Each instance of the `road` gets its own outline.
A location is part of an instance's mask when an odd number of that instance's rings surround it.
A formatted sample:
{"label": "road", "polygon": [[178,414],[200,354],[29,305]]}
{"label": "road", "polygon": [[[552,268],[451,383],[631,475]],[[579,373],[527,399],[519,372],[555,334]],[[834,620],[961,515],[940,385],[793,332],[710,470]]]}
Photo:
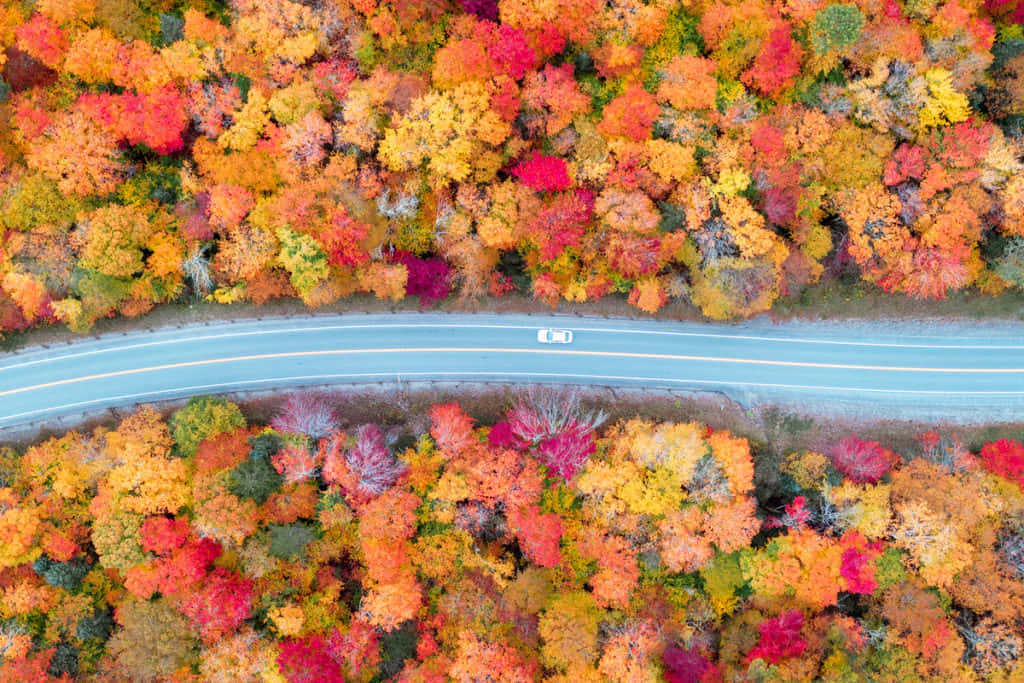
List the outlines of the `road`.
{"label": "road", "polygon": [[[473,380],[634,386],[721,391],[744,403],[761,400],[797,401],[805,405],[867,405],[883,409],[927,408],[930,416],[954,420],[966,410],[999,411],[1002,418],[1024,419],[1024,326],[1012,327],[995,336],[970,336],[958,331],[913,337],[880,327],[868,337],[842,333],[835,327],[670,323],[549,316],[421,314],[410,313],[253,320],[78,340],[70,344],[23,350],[0,358],[0,429],[115,407],[198,394],[352,382],[439,380]],[[576,337],[571,345],[545,345],[535,339],[539,327],[570,328]]]}

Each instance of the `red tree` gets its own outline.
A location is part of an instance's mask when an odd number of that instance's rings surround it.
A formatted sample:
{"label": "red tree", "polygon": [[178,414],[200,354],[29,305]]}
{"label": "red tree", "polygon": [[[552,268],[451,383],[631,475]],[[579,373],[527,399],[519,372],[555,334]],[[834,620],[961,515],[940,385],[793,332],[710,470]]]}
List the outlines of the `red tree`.
{"label": "red tree", "polygon": [[566,163],[562,158],[548,155],[541,154],[535,151],[530,158],[519,162],[510,172],[528,187],[536,191],[545,192],[563,191],[569,189],[571,184]]}
{"label": "red tree", "polygon": [[353,678],[359,677],[362,671],[376,667],[380,661],[379,647],[377,630],[371,625],[359,617],[354,617],[351,622],[348,631],[343,634],[336,628],[328,637],[327,644],[330,654],[334,660],[344,666],[349,676]]}
{"label": "red tree", "polygon": [[759,643],[747,654],[747,662],[759,658],[773,664],[785,658],[799,656],[807,647],[807,642],[799,635],[804,623],[804,615],[800,610],[794,609],[784,612],[779,616],[761,623],[758,627],[761,637]]}
{"label": "red tree", "polygon": [[566,247],[579,245],[593,214],[594,202],[593,192],[578,189],[573,192],[566,192],[555,195],[527,226],[526,232],[538,246],[541,258],[548,260],[556,259]]}
{"label": "red tree", "polygon": [[83,94],[78,101],[79,107],[93,120],[130,144],[145,144],[159,154],[167,154],[179,150],[183,146],[182,135],[189,122],[185,96],[173,87],[165,87],[143,95],[101,93],[97,94]]}
{"label": "red tree", "polygon": [[182,547],[188,538],[191,529],[187,520],[175,520],[162,516],[147,518],[140,527],[139,532],[142,546],[144,550],[160,554],[167,554],[178,548]]}
{"label": "red tree", "polygon": [[509,525],[517,537],[522,551],[533,564],[544,567],[553,567],[559,565],[562,560],[559,544],[563,530],[560,516],[554,513],[542,514],[538,505],[508,509],[507,516]]}
{"label": "red tree", "polygon": [[692,683],[705,680],[714,673],[715,668],[712,662],[693,650],[685,649],[674,645],[666,648],[662,657],[662,661],[665,668],[665,678],[667,683]]}
{"label": "red tree", "polygon": [[990,471],[1009,480],[1016,482],[1024,490],[1024,446],[1018,441],[1007,439],[997,441],[985,444],[980,451],[980,455],[983,466]]}
{"label": "red tree", "polygon": [[302,639],[284,641],[280,645],[280,653],[276,660],[279,670],[289,683],[341,683],[345,680],[340,666],[331,655],[328,642],[323,636],[313,635]]}
{"label": "red tree", "polygon": [[833,451],[832,458],[834,466],[842,473],[856,483],[875,483],[884,476],[895,462],[895,455],[876,442],[862,440],[852,435],[840,441]]}
{"label": "red tree", "polygon": [[348,495],[368,499],[378,496],[392,487],[405,470],[405,466],[391,455],[383,441],[383,435],[377,425],[367,424],[357,428],[354,443],[346,449],[346,434],[339,432],[321,443],[319,457],[323,463],[323,478],[330,484],[338,484]]}
{"label": "red tree", "polygon": [[510,424],[507,420],[502,420],[493,425],[488,433],[488,441],[491,446],[502,449],[523,449],[527,444],[516,436]]}
{"label": "red tree", "polygon": [[190,592],[181,600],[180,611],[188,617],[204,642],[210,644],[234,632],[244,620],[250,616],[253,598],[255,594],[253,581],[219,566],[206,576],[198,590]]}
{"label": "red tree", "polygon": [[516,80],[520,80],[530,71],[538,67],[538,58],[534,51],[529,45],[523,32],[506,24],[502,24],[495,30],[491,32],[489,50],[492,58],[505,74]]}
{"label": "red tree", "polygon": [[440,258],[420,258],[406,252],[397,251],[393,260],[406,266],[408,274],[406,285],[406,296],[418,296],[421,310],[447,297],[451,290],[452,269]]}
{"label": "red tree", "polygon": [[597,449],[591,434],[574,426],[565,431],[545,440],[540,443],[538,448],[539,460],[548,467],[550,472],[566,480],[570,480],[583,468],[590,456]]}
{"label": "red tree", "polygon": [[327,224],[320,232],[318,238],[327,253],[329,262],[340,267],[355,267],[369,260],[370,256],[358,245],[367,235],[370,227],[366,224],[352,219],[344,209],[340,206],[332,212],[331,217]]}
{"label": "red tree", "polygon": [[750,69],[743,73],[741,78],[745,83],[754,87],[769,97],[773,97],[793,84],[795,76],[799,75],[802,50],[800,45],[791,38],[791,26],[781,22],[773,28]]}

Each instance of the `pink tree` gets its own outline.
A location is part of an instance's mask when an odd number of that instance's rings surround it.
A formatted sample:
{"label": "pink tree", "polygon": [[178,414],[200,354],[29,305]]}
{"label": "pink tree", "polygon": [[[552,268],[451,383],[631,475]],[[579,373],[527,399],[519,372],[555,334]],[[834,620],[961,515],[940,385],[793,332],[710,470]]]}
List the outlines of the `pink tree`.
{"label": "pink tree", "polygon": [[507,414],[510,433],[521,442],[535,447],[540,461],[548,467],[551,472],[567,480],[575,476],[596,448],[592,434],[607,418],[606,413],[586,411],[580,404],[577,394],[561,395],[552,393],[542,394],[535,392],[529,396],[529,406],[520,402]]}
{"label": "pink tree", "polygon": [[314,439],[320,439],[337,429],[339,424],[338,411],[323,398],[306,393],[290,395],[271,421],[271,427],[279,432],[305,434]]}
{"label": "pink tree", "polygon": [[323,460],[323,478],[327,483],[339,485],[345,493],[363,499],[371,499],[390,489],[405,471],[405,465],[392,456],[385,445],[381,431],[376,425],[367,424],[357,428],[354,443],[346,448],[348,438],[343,432],[337,432],[321,442],[319,457]]}
{"label": "pink tree", "polygon": [[406,266],[408,277],[406,284],[406,296],[419,296],[420,309],[426,308],[446,298],[451,290],[452,270],[443,260],[436,258],[420,258],[406,252],[399,251],[394,254],[393,260]]}

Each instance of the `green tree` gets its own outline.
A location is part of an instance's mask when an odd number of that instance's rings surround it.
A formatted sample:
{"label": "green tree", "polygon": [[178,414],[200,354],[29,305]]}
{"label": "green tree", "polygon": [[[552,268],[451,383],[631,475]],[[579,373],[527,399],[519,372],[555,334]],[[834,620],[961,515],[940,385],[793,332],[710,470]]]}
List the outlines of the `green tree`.
{"label": "green tree", "polygon": [[221,397],[205,396],[197,396],[189,399],[185,407],[173,413],[169,421],[169,425],[178,453],[186,457],[194,456],[201,442],[211,436],[246,427],[246,421],[237,405]]}
{"label": "green tree", "polygon": [[858,38],[865,23],[865,16],[857,6],[852,4],[833,4],[823,8],[816,13],[811,25],[811,45],[816,54],[822,55],[834,50],[841,50],[853,44]]}
{"label": "green tree", "polygon": [[251,448],[248,458],[229,472],[228,479],[228,490],[237,497],[250,499],[260,504],[264,503],[270,495],[283,485],[284,479],[273,466],[271,459],[283,445],[283,439],[272,431],[247,439]]}
{"label": "green tree", "polygon": [[1020,289],[1024,289],[1024,236],[1016,235],[1008,238],[1003,248],[1002,254],[994,261],[992,270],[1002,279]]}
{"label": "green tree", "polygon": [[277,261],[290,272],[291,285],[304,297],[329,276],[329,266],[327,254],[312,237],[295,232],[288,228],[280,228],[276,233],[281,246]]}

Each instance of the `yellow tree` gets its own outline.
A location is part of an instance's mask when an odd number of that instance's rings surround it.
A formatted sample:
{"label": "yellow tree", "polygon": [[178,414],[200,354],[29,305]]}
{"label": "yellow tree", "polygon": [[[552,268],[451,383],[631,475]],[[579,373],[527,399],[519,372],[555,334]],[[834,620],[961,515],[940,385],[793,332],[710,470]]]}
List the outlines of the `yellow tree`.
{"label": "yellow tree", "polygon": [[79,215],[77,231],[73,234],[72,243],[78,250],[80,266],[116,278],[129,278],[143,271],[144,265],[143,249],[152,231],[151,225],[144,209],[137,206],[125,206],[110,204]]}
{"label": "yellow tree", "polygon": [[540,651],[541,659],[548,666],[563,671],[569,667],[594,664],[600,653],[598,642],[598,626],[604,612],[597,607],[592,595],[584,591],[571,591],[552,595],[545,607],[538,625],[543,644]]}
{"label": "yellow tree", "polygon": [[377,156],[390,170],[403,171],[418,168],[425,163],[428,170],[444,181],[462,181],[472,179],[482,183],[491,180],[502,164],[502,158],[497,146],[504,142],[511,132],[510,124],[490,108],[490,93],[483,83],[475,81],[460,84],[451,91],[429,93],[413,101],[409,112],[384,133]]}
{"label": "yellow tree", "polygon": [[175,513],[190,502],[188,482],[190,475],[189,466],[185,460],[171,457],[170,452],[173,441],[168,428],[159,414],[151,406],[143,406],[119,424],[117,429],[106,434],[106,444],[111,456],[120,463],[107,474],[105,482],[116,505],[121,509],[141,514]]}

